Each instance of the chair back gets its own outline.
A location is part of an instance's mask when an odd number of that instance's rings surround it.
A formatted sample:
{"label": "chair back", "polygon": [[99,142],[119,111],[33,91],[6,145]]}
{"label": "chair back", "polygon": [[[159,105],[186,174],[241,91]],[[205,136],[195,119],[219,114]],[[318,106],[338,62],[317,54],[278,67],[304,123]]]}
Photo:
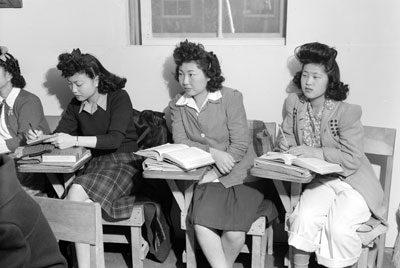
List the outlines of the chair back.
{"label": "chair back", "polygon": [[[396,129],[390,128],[375,127],[369,126],[364,126],[364,151],[371,163],[371,164],[380,166],[380,174],[377,174],[385,194],[385,207],[388,208],[389,202],[392,173],[393,167],[393,158],[395,146]],[[387,220],[387,212],[385,217]]]}
{"label": "chair back", "polygon": [[255,152],[258,156],[267,152],[273,149],[275,143],[276,137],[276,122],[265,122],[257,120],[248,120],[248,125],[251,144],[253,144]]}
{"label": "chair back", "polygon": [[[384,203],[386,210],[384,217],[387,220],[392,176],[393,164],[393,158],[395,146],[396,129],[390,128],[375,127],[369,126],[364,126],[364,151],[371,163],[380,167],[379,175],[377,174],[383,189],[385,198]],[[385,233],[382,233],[377,241],[377,248],[370,253],[368,247],[364,248],[363,252],[365,249],[367,253],[363,253],[359,261],[357,267],[382,267],[383,263],[385,240]],[[371,256],[375,254],[375,258]]]}
{"label": "chair back", "polygon": [[105,267],[104,259],[103,236],[102,220],[100,204],[56,199],[40,197],[34,197],[35,201],[40,205],[41,209],[51,228],[56,238],[59,240],[82,243],[90,245],[90,257],[91,267],[101,268]]}

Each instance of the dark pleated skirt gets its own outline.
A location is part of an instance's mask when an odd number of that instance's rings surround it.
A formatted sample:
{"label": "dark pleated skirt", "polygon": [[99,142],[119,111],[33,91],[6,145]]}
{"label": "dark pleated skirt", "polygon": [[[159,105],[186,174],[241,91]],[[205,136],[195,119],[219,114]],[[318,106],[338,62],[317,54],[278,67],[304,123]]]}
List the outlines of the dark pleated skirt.
{"label": "dark pleated skirt", "polygon": [[142,181],[140,168],[142,158],[130,153],[113,153],[111,154],[94,157],[88,164],[82,172],[80,172],[73,182],[82,186],[91,200],[99,203],[106,214],[113,219],[120,219],[130,217],[134,204],[135,198],[134,193],[141,187]]}
{"label": "dark pleated skirt", "polygon": [[230,231],[242,231],[247,232],[250,228],[253,222],[260,216],[277,217],[277,212],[275,206],[266,206],[264,198],[264,192],[266,186],[265,179],[253,182],[226,188],[220,183],[209,183],[197,185],[194,191],[193,200],[189,213],[189,218],[192,224],[196,224],[219,230]]}

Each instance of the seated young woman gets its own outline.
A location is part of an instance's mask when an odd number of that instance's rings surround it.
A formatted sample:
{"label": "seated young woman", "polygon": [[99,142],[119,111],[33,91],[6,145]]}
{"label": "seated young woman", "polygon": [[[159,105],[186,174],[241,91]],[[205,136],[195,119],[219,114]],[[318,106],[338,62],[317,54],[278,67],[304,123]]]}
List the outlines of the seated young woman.
{"label": "seated young woman", "polygon": [[[132,104],[128,93],[123,89],[127,79],[119,77],[105,69],[98,59],[92,55],[83,53],[78,49],[74,49],[71,53],[64,53],[59,55],[57,68],[61,71],[63,77],[67,79],[70,88],[75,97],[71,101],[54,132],[56,136],[46,140],[61,149],[73,146],[81,146],[90,148],[93,157],[81,172],[77,175],[68,191],[66,199],[80,201],[92,201],[100,203],[105,215],[114,219],[129,218],[134,204],[127,197],[138,187],[141,176],[141,159],[131,153],[137,151],[137,136],[134,125]],[[77,257],[80,268],[89,267],[89,246],[82,244],[76,244]],[[30,130],[29,136],[34,139],[37,135]],[[38,137],[42,134],[39,130]]]}
{"label": "seated young woman", "polygon": [[[47,122],[45,118],[41,101],[36,95],[24,89],[26,84],[25,80],[21,73],[18,60],[11,55],[6,47],[1,46],[0,49],[0,153],[12,153],[20,146],[26,145],[26,135],[31,126],[46,133],[50,132]],[[34,195],[44,190],[44,179],[34,175],[18,173],[18,177],[23,187],[29,194]]]}
{"label": "seated young woman", "polygon": [[369,162],[363,151],[363,127],[360,120],[362,112],[360,106],[344,102],[349,92],[349,87],[341,82],[339,68],[336,61],[337,51],[333,48],[321,43],[307,43],[295,49],[295,55],[302,65],[302,69],[293,77],[293,82],[301,91],[297,93],[291,93],[287,98],[285,104],[286,115],[283,121],[282,127],[286,140],[283,136],[277,137],[280,149],[300,157],[313,157],[323,159],[329,162],[340,164],[345,172],[341,174],[331,174],[323,176],[317,176],[304,190],[294,211],[288,219],[287,224],[289,232],[289,244],[293,249],[294,255],[293,262],[295,267],[308,267],[310,253],[315,252],[318,263],[327,267],[344,267],[351,266],[356,263],[361,253],[362,247],[361,241],[356,232],[357,228],[363,223],[369,220],[371,214],[384,223],[383,191]]}
{"label": "seated young woman", "polygon": [[186,41],[182,42],[175,48],[173,55],[176,66],[175,77],[183,89],[183,93],[176,96],[170,103],[173,139],[175,143],[179,143],[197,147],[210,153],[215,161],[215,165],[195,187],[193,199],[189,213],[190,220],[194,225],[194,229],[201,248],[211,266],[220,268],[232,266],[244,244],[245,236],[251,225],[260,215],[258,210],[264,200],[263,183],[259,182],[251,184],[243,183],[254,160],[253,146],[249,146],[249,132],[242,94],[237,90],[222,86],[224,79],[217,56],[212,52],[205,51],[203,45]]}

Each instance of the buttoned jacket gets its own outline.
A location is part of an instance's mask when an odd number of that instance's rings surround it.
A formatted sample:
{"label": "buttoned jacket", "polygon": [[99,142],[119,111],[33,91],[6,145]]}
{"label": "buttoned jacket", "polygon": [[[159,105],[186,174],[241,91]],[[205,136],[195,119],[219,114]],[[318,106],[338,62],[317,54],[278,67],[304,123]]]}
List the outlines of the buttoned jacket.
{"label": "buttoned jacket", "polygon": [[233,157],[236,163],[234,167],[229,174],[223,176],[219,173],[217,168],[214,169],[220,177],[219,179],[222,184],[227,187],[243,183],[243,180],[248,176],[248,172],[254,160],[254,151],[252,146],[249,146],[249,132],[242,94],[237,90],[225,87],[220,90],[222,97],[216,100],[208,99],[206,103],[201,109],[199,113],[193,108],[186,105],[181,105],[177,104],[178,100],[182,98],[183,94],[178,94],[170,103],[173,139],[175,143],[180,143],[194,146],[209,152],[210,147],[227,152]]}
{"label": "buttoned jacket", "polygon": [[[363,151],[363,140],[364,134],[363,127],[360,120],[362,113],[360,106],[339,101],[333,101],[334,105],[331,109],[324,109],[322,115],[320,132],[323,155],[325,160],[329,162],[341,165],[344,171],[339,177],[345,182],[349,184],[363,196],[371,211],[376,218],[385,223],[383,216],[386,209],[383,204],[384,196],[382,188],[369,161]],[[307,107],[307,103],[300,93],[290,93],[285,102],[285,110],[286,114],[282,126],[283,131],[290,146],[297,146],[303,144],[303,131],[305,126]],[[282,139],[281,135],[278,139]]]}

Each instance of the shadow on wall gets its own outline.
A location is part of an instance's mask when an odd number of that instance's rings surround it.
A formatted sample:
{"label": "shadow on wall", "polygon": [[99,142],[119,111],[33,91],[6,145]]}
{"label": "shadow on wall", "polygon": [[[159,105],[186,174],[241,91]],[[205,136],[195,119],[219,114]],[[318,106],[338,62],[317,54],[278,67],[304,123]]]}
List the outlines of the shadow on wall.
{"label": "shadow on wall", "polygon": [[52,68],[47,71],[46,76],[46,80],[43,84],[43,85],[47,90],[49,95],[55,95],[57,98],[63,111],[67,108],[67,106],[72,98],[73,98],[73,95],[68,86],[67,80],[61,76],[61,72],[56,68]]}
{"label": "shadow on wall", "polygon": [[[166,89],[168,90],[170,99],[173,99],[176,95],[182,91],[181,87],[177,81],[175,79],[175,64],[172,56],[168,56],[163,65],[163,73],[162,73],[165,85],[166,85]],[[166,108],[162,111],[165,113],[165,117],[167,124],[168,128],[171,130],[171,114],[169,109],[169,105],[167,104]]]}
{"label": "shadow on wall", "polygon": [[[294,77],[297,72],[301,70],[302,67],[300,62],[294,57],[296,56],[290,56],[287,61],[287,67],[292,78]],[[286,93],[300,92],[300,90],[290,79],[286,88]],[[281,110],[282,118],[285,118],[286,114],[285,106],[286,106],[285,101],[282,107],[282,112]]]}

